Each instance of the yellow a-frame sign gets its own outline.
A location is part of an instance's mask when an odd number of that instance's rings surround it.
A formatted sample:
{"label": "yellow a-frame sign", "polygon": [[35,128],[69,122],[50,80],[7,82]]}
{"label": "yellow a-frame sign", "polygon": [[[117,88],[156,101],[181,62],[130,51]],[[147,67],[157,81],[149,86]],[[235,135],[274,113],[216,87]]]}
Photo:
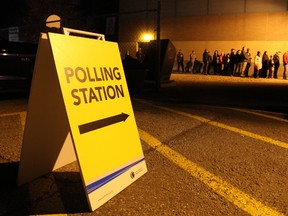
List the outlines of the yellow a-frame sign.
{"label": "yellow a-frame sign", "polygon": [[89,204],[92,211],[99,207],[148,171],[147,170],[127,85],[117,43],[74,36],[65,35],[54,33],[43,34],[40,39],[30,95],[18,176],[18,184],[20,185],[69,163],[78,160],[81,176]]}

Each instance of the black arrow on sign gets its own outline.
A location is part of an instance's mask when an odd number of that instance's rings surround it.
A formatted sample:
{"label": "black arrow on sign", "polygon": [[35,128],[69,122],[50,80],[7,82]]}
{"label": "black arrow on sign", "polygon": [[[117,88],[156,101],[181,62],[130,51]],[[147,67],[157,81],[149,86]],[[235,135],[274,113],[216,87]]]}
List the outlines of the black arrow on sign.
{"label": "black arrow on sign", "polygon": [[111,125],[119,122],[124,121],[129,117],[129,115],[124,113],[123,113],[113,116],[98,120],[84,124],[78,126],[79,128],[80,134],[86,133],[97,129]]}

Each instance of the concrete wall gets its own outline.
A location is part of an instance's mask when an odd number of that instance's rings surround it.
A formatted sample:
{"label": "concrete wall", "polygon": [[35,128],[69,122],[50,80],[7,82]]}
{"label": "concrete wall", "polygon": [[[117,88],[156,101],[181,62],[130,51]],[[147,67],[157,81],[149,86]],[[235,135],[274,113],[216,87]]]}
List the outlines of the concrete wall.
{"label": "concrete wall", "polygon": [[[160,34],[162,39],[170,38],[177,50],[182,48],[187,61],[191,50],[195,50],[199,60],[202,60],[202,52],[207,48],[212,53],[216,50],[227,53],[230,52],[231,48],[240,49],[244,46],[250,48],[253,58],[258,50],[262,52],[268,51],[268,55],[272,55],[278,50],[282,51],[281,55],[288,50],[288,23],[287,0],[254,0],[252,1],[246,0],[161,0],[161,29]],[[156,29],[156,16],[151,13],[146,13],[146,17],[135,18],[136,15],[132,18],[128,16],[120,18],[119,27],[119,39],[120,43],[135,43],[140,34],[143,29],[153,31]],[[157,0],[147,0],[142,2],[141,9],[147,9],[156,8],[157,4]],[[120,3],[120,10],[124,8],[126,3],[130,5],[129,9],[133,10],[132,0],[122,0]]]}
{"label": "concrete wall", "polygon": [[182,49],[187,56],[191,50],[195,50],[198,55],[203,53],[204,49],[206,48],[212,52],[215,50],[222,52],[230,52],[231,48],[240,49],[244,46],[249,47],[253,57],[259,49],[260,52],[268,51],[268,54],[273,54],[279,49],[282,53],[288,50],[288,13],[258,13],[256,14],[244,14],[234,15],[212,16],[199,16],[171,19],[162,19],[161,26],[161,38],[170,38],[177,49]]}

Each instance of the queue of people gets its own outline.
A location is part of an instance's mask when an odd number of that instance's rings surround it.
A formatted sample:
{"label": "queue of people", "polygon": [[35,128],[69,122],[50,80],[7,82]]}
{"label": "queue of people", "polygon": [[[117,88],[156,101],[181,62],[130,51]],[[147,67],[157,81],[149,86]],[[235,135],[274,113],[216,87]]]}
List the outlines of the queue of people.
{"label": "queue of people", "polygon": [[[251,55],[250,49],[244,46],[240,51],[240,49],[236,51],[233,47],[229,53],[220,52],[216,50],[211,54],[208,49],[205,49],[202,55],[202,65],[199,72],[200,72],[206,75],[211,74],[219,75],[234,76],[249,77],[249,71],[252,64],[252,59],[254,60],[253,77],[256,78],[278,78],[278,72],[280,65],[281,59],[280,55],[281,51],[277,51],[272,55],[268,55],[266,50],[262,55],[260,51],[257,51],[257,53],[253,58]],[[177,58],[178,70],[180,72],[194,72],[194,67],[196,59],[196,54],[194,50],[189,54],[189,60],[186,67],[184,67],[184,55],[181,49],[180,49],[176,57]],[[283,55],[283,67],[284,65],[283,79],[286,79],[286,75],[288,72],[288,50]]]}

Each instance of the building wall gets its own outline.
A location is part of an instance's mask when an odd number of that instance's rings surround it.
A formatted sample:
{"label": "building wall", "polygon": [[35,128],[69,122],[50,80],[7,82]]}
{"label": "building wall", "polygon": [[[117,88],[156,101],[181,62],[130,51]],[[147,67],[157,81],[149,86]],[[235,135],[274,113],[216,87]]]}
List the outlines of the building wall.
{"label": "building wall", "polygon": [[199,16],[169,19],[162,19],[161,24],[161,37],[171,39],[175,46],[187,53],[193,49],[200,53],[206,48],[212,51],[217,50],[225,52],[229,52],[231,48],[240,49],[244,46],[248,46],[255,55],[258,50],[263,51],[267,50],[271,54],[278,50],[283,52],[288,50],[288,30],[287,25],[288,13],[268,13],[246,14],[231,15]]}
{"label": "building wall", "polygon": [[[288,50],[288,23],[287,0],[195,0],[161,0],[161,29],[160,34],[162,39],[169,38],[177,49],[183,49],[187,61],[190,50],[195,50],[199,60],[202,60],[202,54],[205,48],[213,52],[217,50],[221,52],[230,52],[230,48],[240,49],[244,46],[249,47],[253,57],[259,49],[262,53],[267,50],[269,55],[274,54],[279,49],[282,53]],[[128,17],[120,18],[119,27],[119,42],[128,43],[136,44],[141,32],[139,31],[154,31],[155,37],[156,21],[156,13],[148,12],[143,18],[143,14],[137,18],[137,14],[132,18]],[[135,0],[122,0],[120,3],[120,11],[146,10],[157,9],[157,0],[143,0],[141,4],[134,4]]]}

